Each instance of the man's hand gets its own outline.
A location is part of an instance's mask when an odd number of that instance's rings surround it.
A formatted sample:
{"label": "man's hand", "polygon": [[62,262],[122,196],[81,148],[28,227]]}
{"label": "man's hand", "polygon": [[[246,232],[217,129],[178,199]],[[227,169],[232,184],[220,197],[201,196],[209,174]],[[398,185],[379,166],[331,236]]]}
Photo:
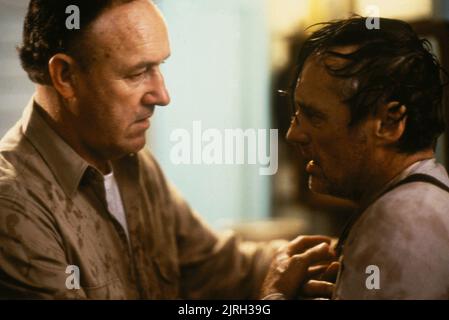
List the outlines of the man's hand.
{"label": "man's hand", "polygon": [[323,298],[331,298],[335,287],[336,280],[340,266],[340,262],[333,262],[329,265],[315,266],[309,268],[308,272],[310,281],[306,282],[300,290],[300,297],[304,299]]}
{"label": "man's hand", "polygon": [[[333,288],[332,284],[321,280],[309,280],[318,273],[323,273],[324,269],[329,267],[329,262],[335,260],[335,256],[330,248],[331,238],[323,236],[300,236],[279,250],[271,265],[262,287],[261,295],[263,298],[272,295],[280,296],[285,299],[292,299],[297,297],[301,289],[301,294],[314,296],[318,293],[319,296],[327,296],[331,292]],[[327,272],[330,274],[335,271],[335,266]],[[326,292],[326,295],[321,294]],[[316,267],[314,271],[313,267]]]}

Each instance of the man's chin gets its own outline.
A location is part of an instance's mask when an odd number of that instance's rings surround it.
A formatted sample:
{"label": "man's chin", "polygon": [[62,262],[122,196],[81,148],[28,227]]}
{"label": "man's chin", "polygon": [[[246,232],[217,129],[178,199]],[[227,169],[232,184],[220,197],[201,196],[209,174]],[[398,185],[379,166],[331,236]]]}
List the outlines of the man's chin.
{"label": "man's chin", "polygon": [[330,196],[349,200],[353,198],[348,194],[347,189],[343,188],[337,188],[338,184],[329,182],[323,178],[310,175],[309,178],[309,190],[314,193],[329,196]]}
{"label": "man's chin", "polygon": [[143,137],[133,138],[134,139],[129,139],[124,143],[123,143],[119,149],[121,154],[124,155],[130,154],[137,153],[143,149],[146,145],[146,139],[144,135]]}
{"label": "man's chin", "polygon": [[328,183],[322,179],[312,175],[310,175],[308,181],[308,186],[311,191],[318,194],[331,195],[331,191]]}
{"label": "man's chin", "polygon": [[139,139],[135,139],[137,140],[132,142],[134,143],[130,145],[130,152],[128,153],[137,153],[143,149],[146,145],[146,140],[144,136],[143,138]]}

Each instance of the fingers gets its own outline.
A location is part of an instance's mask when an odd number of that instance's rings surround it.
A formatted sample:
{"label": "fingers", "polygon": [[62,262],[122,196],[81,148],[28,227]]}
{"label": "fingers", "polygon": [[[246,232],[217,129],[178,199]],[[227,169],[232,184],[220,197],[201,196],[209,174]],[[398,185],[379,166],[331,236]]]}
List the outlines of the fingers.
{"label": "fingers", "polygon": [[[293,298],[298,293],[298,289],[302,287],[310,278],[308,273],[322,273],[327,270],[324,266],[318,267],[311,267],[321,262],[328,261],[324,264],[328,265],[329,261],[333,261],[335,257],[330,250],[329,244],[332,240],[328,237],[322,236],[310,236],[306,237],[299,237],[292,242],[288,247],[284,247],[277,255],[273,261],[263,283],[261,292],[263,297],[273,293],[279,293],[288,299]],[[314,285],[313,282],[311,285],[313,290]]]}
{"label": "fingers", "polygon": [[322,275],[320,279],[324,281],[335,283],[337,278],[338,273],[340,268],[340,263],[337,262],[333,262],[333,263],[329,265],[327,269]]}
{"label": "fingers", "polygon": [[340,267],[340,263],[336,262],[332,262],[331,264],[322,265],[318,265],[309,267],[308,272],[307,278],[316,280],[329,282],[334,283],[336,282],[338,274]]}
{"label": "fingers", "polygon": [[317,266],[313,266],[309,267],[308,272],[308,278],[312,278],[319,279],[318,277],[319,277],[327,271],[329,267],[329,265],[315,265]]}
{"label": "fingers", "polygon": [[311,297],[330,298],[332,297],[335,286],[333,283],[328,282],[324,281],[310,280],[310,281],[306,283],[303,287],[301,291],[301,295]]}
{"label": "fingers", "polygon": [[324,242],[329,244],[330,243],[332,239],[330,237],[322,236],[300,236],[290,242],[287,249],[287,254],[291,256],[295,254],[298,254],[303,252],[310,248],[311,248],[319,244]]}
{"label": "fingers", "polygon": [[337,238],[332,238],[330,243],[331,251],[335,252],[336,251],[339,239]]}
{"label": "fingers", "polygon": [[298,274],[302,274],[300,278],[298,275],[298,279],[301,278],[303,282],[308,277],[310,267],[320,261],[326,260],[333,256],[329,249],[329,245],[326,243],[322,243],[309,249],[301,254],[294,255],[287,260],[289,268],[295,269]]}
{"label": "fingers", "polygon": [[333,258],[333,254],[330,252],[328,243],[322,243],[309,249],[303,253],[292,256],[296,261],[297,259],[297,263],[304,267],[305,265],[308,268],[313,265],[318,263],[322,261],[328,260]]}

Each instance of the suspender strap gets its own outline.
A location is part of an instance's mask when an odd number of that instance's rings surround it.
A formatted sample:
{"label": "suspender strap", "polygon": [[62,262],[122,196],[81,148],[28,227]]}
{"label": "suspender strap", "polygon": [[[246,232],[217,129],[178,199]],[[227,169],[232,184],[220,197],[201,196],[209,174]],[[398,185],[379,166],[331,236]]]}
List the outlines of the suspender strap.
{"label": "suspender strap", "polygon": [[424,174],[413,174],[400,181],[400,182],[386,190],[381,196],[385,195],[387,193],[400,186],[408,183],[417,182],[423,182],[432,184],[448,192],[449,194],[449,187],[437,179],[432,176]]}
{"label": "suspender strap", "polygon": [[[417,182],[423,182],[431,184],[449,193],[449,187],[437,179],[432,176],[424,174],[414,174],[407,177],[396,184],[392,186],[382,193],[378,198],[379,198],[395,189],[400,186],[410,183]],[[347,223],[344,228],[341,234],[336,248],[336,252],[339,257],[342,252],[344,244],[347,238],[352,227],[363,212],[364,211],[358,211],[354,214],[352,216]]]}

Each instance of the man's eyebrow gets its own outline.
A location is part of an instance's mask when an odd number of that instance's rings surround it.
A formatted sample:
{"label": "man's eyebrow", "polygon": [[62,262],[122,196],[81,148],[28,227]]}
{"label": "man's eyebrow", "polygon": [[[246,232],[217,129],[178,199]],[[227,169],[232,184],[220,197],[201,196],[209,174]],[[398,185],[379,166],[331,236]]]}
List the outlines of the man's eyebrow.
{"label": "man's eyebrow", "polygon": [[303,100],[299,99],[295,99],[295,103],[297,107],[300,107],[304,109],[310,110],[316,112],[318,112],[317,108],[316,108],[311,104],[307,103]]}
{"label": "man's eyebrow", "polygon": [[296,100],[295,101],[296,106],[301,108],[312,113],[317,116],[325,118],[326,116],[326,115],[312,104],[306,102],[300,99]]}
{"label": "man's eyebrow", "polygon": [[170,56],[171,55],[167,55],[165,58],[159,61],[151,61],[145,60],[147,61],[142,61],[134,65],[129,68],[131,71],[138,70],[161,64],[162,63],[166,61]]}

